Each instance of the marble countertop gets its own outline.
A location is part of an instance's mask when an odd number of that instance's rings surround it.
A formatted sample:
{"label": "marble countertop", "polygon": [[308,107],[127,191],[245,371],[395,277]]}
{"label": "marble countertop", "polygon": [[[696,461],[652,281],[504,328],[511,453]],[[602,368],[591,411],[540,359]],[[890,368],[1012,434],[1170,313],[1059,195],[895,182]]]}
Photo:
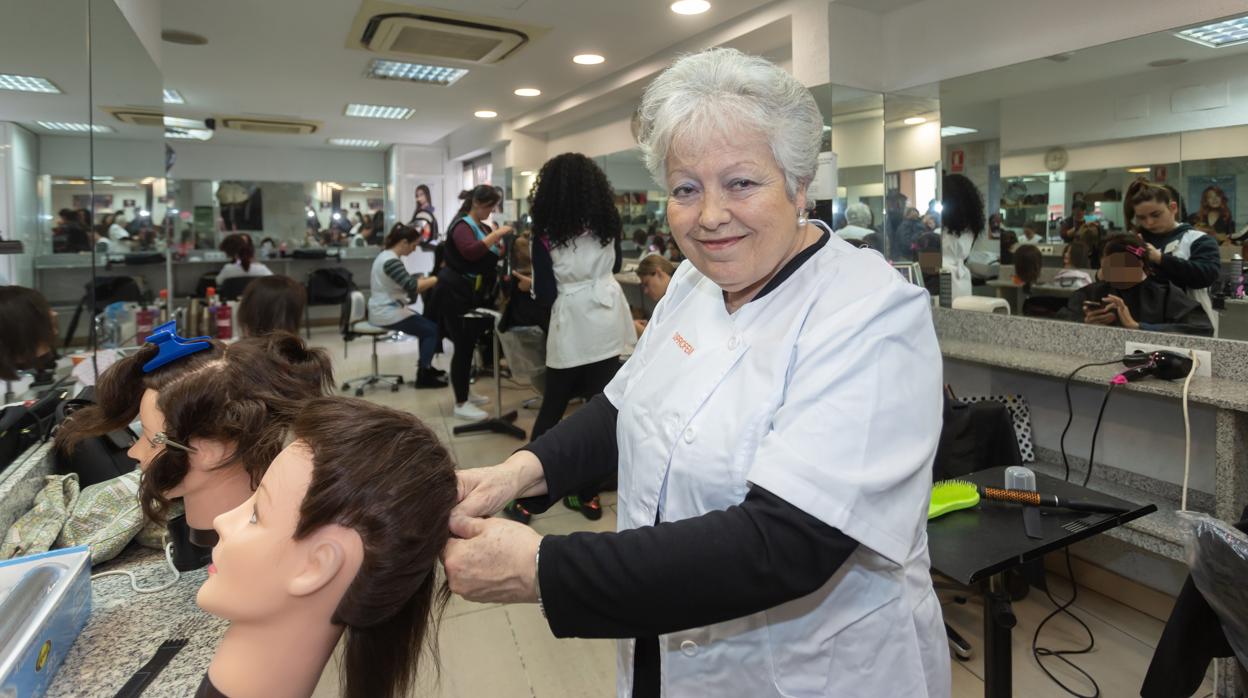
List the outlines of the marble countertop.
{"label": "marble countertop", "polygon": [[[965,361],[1063,379],[1075,368],[1092,360],[1082,357],[1001,346],[984,342],[966,341],[942,337],[939,342],[944,358]],[[1192,378],[1188,401],[1236,411],[1248,412],[1248,385],[1239,381],[1198,377]],[[1118,387],[1130,391],[1178,399],[1182,397],[1182,381],[1146,380]],[[1123,370],[1122,365],[1084,368],[1073,380],[1077,383],[1105,385],[1114,376]]]}
{"label": "marble countertop", "polygon": [[[228,623],[205,613],[195,605],[195,595],[207,576],[205,568],[182,574],[174,585],[164,591],[147,594],[134,593],[128,577],[121,575],[92,580],[93,604],[90,619],[71,649],[46,695],[50,698],[114,695],[154,654],[164,641],[184,637],[189,642],[170,662],[143,693],[143,698],[184,698],[193,694],[201,681]],[[168,581],[173,573],[162,552],[144,548],[133,542],[119,557],[94,569],[93,573],[122,569],[134,572],[140,588],[158,586]]]}

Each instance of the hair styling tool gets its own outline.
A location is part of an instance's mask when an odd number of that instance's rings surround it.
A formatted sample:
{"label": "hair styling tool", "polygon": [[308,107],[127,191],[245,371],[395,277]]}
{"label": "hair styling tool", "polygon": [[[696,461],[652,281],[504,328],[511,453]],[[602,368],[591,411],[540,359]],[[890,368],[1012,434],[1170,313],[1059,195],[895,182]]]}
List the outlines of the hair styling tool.
{"label": "hair styling tool", "polygon": [[146,343],[158,346],[158,355],[143,365],[143,373],[149,373],[172,362],[194,353],[211,348],[210,337],[204,336],[186,339],[176,334],[176,321],[172,320],[153,329],[152,333],[147,338]]}
{"label": "hair styling tool", "polygon": [[1115,376],[1111,382],[1116,385],[1137,381],[1149,376],[1154,376],[1167,380],[1175,380],[1187,377],[1192,369],[1193,363],[1190,357],[1172,351],[1158,350],[1150,353],[1138,352],[1125,356],[1122,361],[1129,369]]}
{"label": "hair styling tool", "polygon": [[1067,509],[1074,511],[1117,514],[1129,511],[1125,508],[1073,499],[1060,498],[1056,495],[1036,492],[985,487],[981,487],[977,489],[983,499],[1016,503],[1025,505]]}
{"label": "hair styling tool", "polygon": [[934,484],[931,493],[927,518],[930,520],[951,512],[976,506],[980,500],[980,495],[973,484],[958,480],[946,480]]}

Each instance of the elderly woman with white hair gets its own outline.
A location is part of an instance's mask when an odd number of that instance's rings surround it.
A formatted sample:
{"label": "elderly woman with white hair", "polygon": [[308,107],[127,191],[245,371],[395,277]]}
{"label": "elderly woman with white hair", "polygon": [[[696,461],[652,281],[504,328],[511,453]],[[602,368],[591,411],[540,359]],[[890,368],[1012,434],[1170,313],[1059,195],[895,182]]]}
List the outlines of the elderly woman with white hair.
{"label": "elderly woman with white hair", "polygon": [[[925,291],[904,281],[876,252],[855,248],[806,217],[808,186],[815,173],[823,120],[809,91],[776,65],[731,49],[711,49],[679,59],[649,86],[642,100],[640,142],[648,168],[669,193],[667,217],[673,235],[686,255],[632,355],[602,395],[500,465],[459,472],[461,501],[453,514],[444,563],[452,591],[474,601],[538,603],[556,637],[619,638],[618,696],[949,696],[950,672],[942,616],[928,570],[926,514],[941,417],[940,357]],[[578,488],[619,474],[618,532],[541,536],[530,528],[490,516],[517,495],[539,510]]]}
{"label": "elderly woman with white hair", "polygon": [[847,225],[836,231],[837,235],[846,240],[860,241],[865,239],[867,235],[875,233],[872,227],[873,217],[870,209],[865,203],[857,202],[846,207],[845,216]]}

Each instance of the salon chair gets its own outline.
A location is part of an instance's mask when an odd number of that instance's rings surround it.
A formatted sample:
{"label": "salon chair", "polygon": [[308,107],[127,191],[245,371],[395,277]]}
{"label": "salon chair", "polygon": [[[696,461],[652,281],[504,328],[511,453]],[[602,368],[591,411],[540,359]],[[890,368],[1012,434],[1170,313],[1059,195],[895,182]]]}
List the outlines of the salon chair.
{"label": "salon chair", "polygon": [[310,340],[310,308],[315,305],[337,305],[347,303],[350,297],[350,293],[356,289],[352,274],[348,269],[341,267],[315,269],[308,274],[305,286],[307,293],[307,301],[305,305],[305,335]]}
{"label": "salon chair", "polygon": [[[959,478],[973,472],[993,467],[1023,464],[1009,409],[1004,403],[993,401],[965,403],[946,395],[941,433],[933,466],[933,481]],[[945,628],[951,649],[960,660],[969,660],[973,647],[959,633],[946,623]],[[961,605],[974,596],[975,589],[953,582],[934,582],[934,589],[954,593],[953,601]],[[1026,595],[1026,578],[1016,575],[1009,579],[1011,596],[1015,601]]]}
{"label": "salon chair", "polygon": [[395,374],[380,374],[379,369],[379,361],[377,351],[377,344],[380,339],[389,335],[392,331],[372,324],[367,319],[367,307],[364,295],[361,291],[351,291],[343,301],[340,322],[340,328],[344,343],[344,358],[347,358],[347,343],[359,337],[369,337],[371,341],[371,360],[372,372],[368,375],[344,381],[341,389],[345,392],[355,387],[355,396],[363,396],[365,388],[380,383],[389,385],[391,392],[397,392],[403,383],[403,376]]}
{"label": "salon chair", "polygon": [[227,279],[216,289],[218,297],[223,301],[231,301],[238,300],[250,283],[260,277],[254,277],[246,276],[244,277],[235,277]]}

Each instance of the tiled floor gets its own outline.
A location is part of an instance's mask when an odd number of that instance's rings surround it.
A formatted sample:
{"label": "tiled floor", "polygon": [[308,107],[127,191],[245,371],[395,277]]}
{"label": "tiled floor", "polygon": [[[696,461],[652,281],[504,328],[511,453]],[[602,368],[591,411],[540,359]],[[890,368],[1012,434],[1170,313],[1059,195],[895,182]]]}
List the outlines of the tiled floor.
{"label": "tiled floor", "polygon": [[[449,604],[439,632],[441,674],[426,669],[412,695],[454,698],[583,698],[614,695],[615,672],[614,642],[598,640],[556,640],[533,605],[471,604],[455,597]],[[1095,632],[1096,650],[1071,659],[1094,676],[1105,698],[1136,696],[1163,623],[1099,594],[1082,589],[1075,610]],[[521,442],[510,437],[488,434],[451,437],[452,427],[463,422],[450,415],[453,405],[450,390],[418,390],[405,386],[395,394],[384,388],[369,391],[367,399],[415,413],[432,426],[451,445],[461,469],[491,465],[505,459]],[[1042,594],[1034,593],[1015,606],[1019,626],[1014,630],[1014,695],[1030,697],[1065,696],[1041,671],[1029,649],[1036,624],[1054,608]],[[969,662],[953,662],[953,695],[960,698],[983,696],[982,605],[972,602],[966,605],[945,604],[946,620],[975,646],[975,655]],[[616,517],[614,492],[603,496],[606,511],[602,521],[590,522],[577,513],[558,507],[536,518],[533,527],[541,533],[558,534],[581,530],[614,530]],[[332,351],[338,382],[367,373],[369,345],[365,340],[351,343],[349,359],[344,359],[342,341],[333,333],[314,334],[314,342]],[[382,370],[413,376],[417,346],[415,342],[379,343]],[[1067,616],[1058,616],[1047,625],[1040,644],[1054,648],[1079,647],[1087,643],[1081,629]],[[519,427],[530,429],[536,412],[519,408],[520,402],[533,395],[530,389],[504,384],[502,399],[505,409],[520,409]],[[1046,659],[1046,667],[1078,692],[1090,695],[1090,686],[1057,659]],[[318,698],[337,696],[338,670],[332,661],[314,695]],[[1049,577],[1057,595],[1065,599],[1069,587],[1063,580]],[[472,389],[493,399],[494,385],[488,380]],[[1205,687],[1198,695],[1205,696],[1212,689]],[[492,413],[493,402],[483,408]]]}

